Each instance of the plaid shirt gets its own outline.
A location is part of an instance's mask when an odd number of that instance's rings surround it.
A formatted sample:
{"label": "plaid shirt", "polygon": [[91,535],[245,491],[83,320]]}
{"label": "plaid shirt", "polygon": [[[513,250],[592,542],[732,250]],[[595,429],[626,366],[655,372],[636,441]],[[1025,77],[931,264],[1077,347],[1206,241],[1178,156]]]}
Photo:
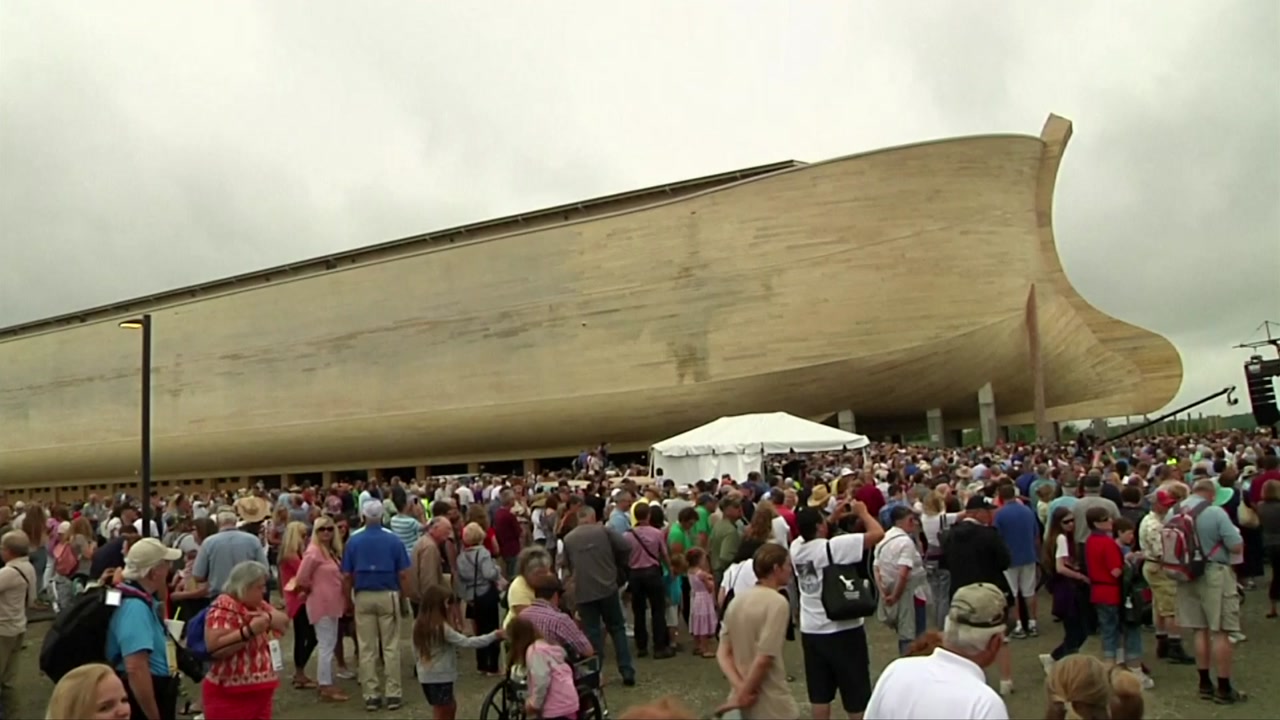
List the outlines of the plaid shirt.
{"label": "plaid shirt", "polygon": [[545,600],[537,599],[520,613],[520,618],[528,620],[548,642],[572,648],[582,657],[592,652],[592,646],[581,629],[569,616]]}

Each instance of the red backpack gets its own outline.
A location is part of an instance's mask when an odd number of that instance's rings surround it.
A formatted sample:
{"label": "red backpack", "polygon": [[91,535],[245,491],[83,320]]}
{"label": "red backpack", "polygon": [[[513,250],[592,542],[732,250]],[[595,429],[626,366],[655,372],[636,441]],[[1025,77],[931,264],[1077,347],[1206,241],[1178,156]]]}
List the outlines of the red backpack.
{"label": "red backpack", "polygon": [[1204,501],[1189,509],[1180,509],[1167,519],[1161,530],[1161,564],[1166,576],[1178,582],[1192,582],[1204,574],[1207,558],[1217,547],[1211,549],[1209,553],[1204,553],[1200,545],[1199,538],[1196,528],[1196,519],[1212,504]]}

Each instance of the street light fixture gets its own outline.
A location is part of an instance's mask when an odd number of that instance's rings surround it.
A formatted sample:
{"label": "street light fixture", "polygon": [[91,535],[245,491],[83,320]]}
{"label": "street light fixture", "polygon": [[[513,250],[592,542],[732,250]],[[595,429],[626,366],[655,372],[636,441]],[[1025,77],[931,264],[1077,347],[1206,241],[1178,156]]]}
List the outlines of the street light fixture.
{"label": "street light fixture", "polygon": [[150,314],[145,314],[140,317],[119,322],[119,327],[127,329],[140,329],[142,333],[142,355],[141,370],[142,374],[141,397],[141,490],[142,497],[140,537],[149,537],[151,526],[151,368],[152,344],[152,326]]}

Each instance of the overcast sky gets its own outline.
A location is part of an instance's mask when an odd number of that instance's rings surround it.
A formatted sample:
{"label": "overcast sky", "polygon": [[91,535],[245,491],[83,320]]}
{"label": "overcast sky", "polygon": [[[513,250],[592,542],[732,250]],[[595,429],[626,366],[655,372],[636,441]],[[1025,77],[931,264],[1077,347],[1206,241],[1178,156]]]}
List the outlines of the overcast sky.
{"label": "overcast sky", "polygon": [[1186,373],[1178,403],[1239,382],[1246,353],[1231,349],[1265,319],[1280,320],[1280,8],[1277,2],[752,2],[371,2],[70,3],[0,2],[0,326],[513,212],[783,159],[815,160],[936,137],[993,132],[1037,133],[1049,111],[1074,120],[1076,133],[1063,166],[1054,209],[1059,252],[1073,284],[1100,310],[1171,337],[1182,354]]}

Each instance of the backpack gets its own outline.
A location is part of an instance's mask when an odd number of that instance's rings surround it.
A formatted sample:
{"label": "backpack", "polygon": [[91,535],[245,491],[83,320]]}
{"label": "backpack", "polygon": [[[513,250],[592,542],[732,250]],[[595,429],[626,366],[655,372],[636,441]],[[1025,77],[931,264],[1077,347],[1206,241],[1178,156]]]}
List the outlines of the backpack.
{"label": "backpack", "polygon": [[74,575],[78,567],[79,562],[75,552],[70,543],[60,541],[56,546],[54,552],[55,570],[58,575],[68,578]]}
{"label": "backpack", "polygon": [[208,649],[206,638],[206,623],[210,605],[202,609],[189,621],[184,625],[185,635],[185,643],[187,651],[196,659],[202,662],[212,661],[212,656]]}
{"label": "backpack", "polygon": [[1181,509],[1166,521],[1161,530],[1161,566],[1166,576],[1178,582],[1192,582],[1203,575],[1206,567],[1206,554],[1200,546],[1196,525],[1197,517],[1209,507],[1210,503],[1205,501],[1189,509]]}
{"label": "backpack", "polygon": [[[97,586],[88,589],[71,601],[54,619],[44,638],[39,657],[39,670],[56,682],[73,669],[89,663],[109,663],[106,654],[106,647],[109,623],[117,607],[107,603],[108,592],[114,590],[105,586]],[[120,592],[122,604],[128,596],[150,601],[148,596],[138,589],[123,585],[113,589]]]}
{"label": "backpack", "polygon": [[824,611],[831,621],[853,620],[874,615],[878,608],[878,601],[870,583],[859,570],[859,563],[835,565],[828,540],[825,548],[829,564],[823,569],[821,599]]}

